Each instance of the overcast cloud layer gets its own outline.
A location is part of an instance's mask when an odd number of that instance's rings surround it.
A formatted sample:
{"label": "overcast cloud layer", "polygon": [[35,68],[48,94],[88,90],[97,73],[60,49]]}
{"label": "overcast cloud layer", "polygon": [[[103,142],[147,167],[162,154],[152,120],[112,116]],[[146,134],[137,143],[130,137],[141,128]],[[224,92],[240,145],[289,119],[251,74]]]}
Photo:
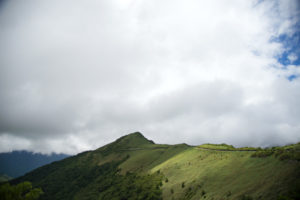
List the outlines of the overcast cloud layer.
{"label": "overcast cloud layer", "polygon": [[[211,0],[207,1],[191,0],[150,0],[104,0],[72,1],[62,0],[46,1],[28,1],[3,1],[0,6],[0,152],[22,149],[46,153],[55,152],[74,153],[99,147],[125,134],[138,131],[158,143],[177,143],[200,144],[208,142],[213,143],[228,143],[237,146],[260,146],[281,145],[300,141],[300,80],[299,49],[291,48],[299,44],[299,0],[272,0],[268,1],[246,0]],[[293,38],[290,42],[284,38]],[[280,61],[284,54],[284,62]]]}

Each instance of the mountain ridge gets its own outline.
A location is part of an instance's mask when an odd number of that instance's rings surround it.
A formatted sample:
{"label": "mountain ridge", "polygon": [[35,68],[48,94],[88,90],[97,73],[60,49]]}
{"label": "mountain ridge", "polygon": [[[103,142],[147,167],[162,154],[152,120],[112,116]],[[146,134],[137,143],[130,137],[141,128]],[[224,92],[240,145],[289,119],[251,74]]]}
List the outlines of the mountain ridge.
{"label": "mountain ridge", "polygon": [[[254,152],[248,151],[216,151],[212,148],[234,148],[229,145],[206,145],[204,149],[184,144],[173,145],[157,144],[146,138],[138,131],[124,136],[111,143],[92,151],[88,151],[39,168],[17,179],[12,180],[11,183],[18,183],[24,181],[31,181],[34,187],[41,187],[45,193],[40,199],[144,199],[237,199],[278,199],[281,195],[295,200],[300,194],[296,192],[299,188],[300,166],[297,156],[293,156],[297,151],[286,151],[282,148],[274,149],[258,149]],[[298,150],[300,145],[298,143],[287,148]]]}

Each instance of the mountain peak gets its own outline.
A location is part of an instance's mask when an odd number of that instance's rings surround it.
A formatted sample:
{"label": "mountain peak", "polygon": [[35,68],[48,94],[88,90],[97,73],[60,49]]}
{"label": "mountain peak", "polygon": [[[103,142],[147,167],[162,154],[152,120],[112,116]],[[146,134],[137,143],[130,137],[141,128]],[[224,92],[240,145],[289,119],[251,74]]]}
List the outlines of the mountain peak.
{"label": "mountain peak", "polygon": [[115,141],[103,147],[102,147],[98,149],[104,152],[118,151],[122,149],[134,148],[138,148],[143,146],[148,145],[154,144],[154,142],[150,140],[149,140],[142,135],[142,133],[138,132],[134,132],[127,135],[121,137]]}
{"label": "mountain peak", "polygon": [[127,135],[123,136],[116,140],[117,143],[123,143],[130,146],[137,146],[145,144],[154,144],[154,142],[150,140],[149,140],[145,137],[144,136],[142,133],[138,132],[135,132],[131,133]]}
{"label": "mountain peak", "polygon": [[141,137],[146,139],[142,133],[138,132],[135,132],[128,134],[122,137],[120,138],[124,138],[123,137],[126,138],[131,137],[129,138],[134,137]]}

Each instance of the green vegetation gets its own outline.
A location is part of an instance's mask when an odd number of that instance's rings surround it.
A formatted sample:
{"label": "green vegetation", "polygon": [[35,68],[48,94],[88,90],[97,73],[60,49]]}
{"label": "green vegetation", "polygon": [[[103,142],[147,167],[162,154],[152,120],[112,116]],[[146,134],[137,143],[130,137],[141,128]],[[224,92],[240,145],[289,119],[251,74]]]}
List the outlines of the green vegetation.
{"label": "green vegetation", "polygon": [[[274,156],[262,158],[252,157],[253,151],[217,151],[195,147],[188,149],[155,167],[150,171],[154,172],[159,169],[170,181],[163,186],[163,199],[170,199],[170,189],[174,189],[174,196],[186,199],[204,199],[204,195],[206,199],[241,199],[244,195],[246,199],[249,196],[254,199],[276,199],[281,195],[295,198],[299,194],[300,182],[300,162],[289,162],[289,160],[280,160]],[[184,181],[185,187],[181,188]]]}
{"label": "green vegetation", "polygon": [[235,147],[231,145],[228,145],[224,143],[222,144],[203,144],[198,146],[198,148],[210,149],[217,150],[235,150]]}
{"label": "green vegetation", "polygon": [[120,175],[116,173],[115,168],[97,177],[93,184],[89,184],[89,186],[85,188],[80,192],[74,195],[74,199],[79,199],[77,200],[86,199],[108,199],[106,200],[113,199],[139,199],[143,200],[158,199],[156,200],[162,199],[162,195],[160,187],[161,187],[161,177],[154,174],[152,175],[139,175],[135,173],[131,173],[129,172],[124,175]]}
{"label": "green vegetation", "polygon": [[42,190],[39,188],[32,188],[32,184],[29,182],[23,182],[16,185],[11,185],[8,183],[7,183],[0,185],[0,194],[1,200],[33,200],[38,199],[41,194],[43,194]]}
{"label": "green vegetation", "polygon": [[[45,193],[40,197],[45,200],[62,199],[87,199],[162,199],[166,200],[177,199],[185,200],[204,199],[231,199],[235,200],[246,199],[299,199],[300,177],[300,161],[294,157],[299,151],[299,144],[267,149],[253,148],[235,148],[230,145],[222,144],[218,145],[208,144],[193,147],[185,144],[173,145],[166,145],[154,144],[139,133],[134,133],[118,139],[114,142],[94,151],[88,151],[52,164],[40,168],[20,178],[11,181],[11,183],[18,183],[26,181],[31,181],[34,187],[41,187]],[[267,156],[253,156],[258,153],[269,151],[273,153]],[[282,159],[283,155],[287,158],[286,153],[291,154],[288,159]]]}
{"label": "green vegetation", "polygon": [[256,151],[261,150],[261,148],[249,147],[244,147],[236,148],[232,145],[228,145],[228,144],[223,143],[221,144],[203,144],[198,146],[198,148],[205,149],[215,150],[234,151]]}
{"label": "green vegetation", "polygon": [[30,175],[21,178],[21,180],[25,178],[33,181],[37,185],[41,186],[44,190],[45,194],[40,198],[43,199],[95,199],[161,199],[161,190],[160,190],[162,178],[163,177],[156,174],[146,175],[141,175],[134,173],[128,172],[124,175],[119,174],[120,170],[118,167],[125,159],[118,161],[114,161],[106,163],[100,166],[91,166],[87,165],[84,167],[75,165],[69,160],[69,165],[63,167],[59,170],[57,170],[57,166],[48,165],[46,171],[51,172],[41,180],[37,177],[45,173],[44,169],[40,168],[37,172],[34,172]]}
{"label": "green vegetation", "polygon": [[300,161],[300,143],[289,145],[282,147],[275,147],[262,149],[262,148],[247,147],[235,148],[234,146],[223,143],[224,144],[206,144],[200,145],[196,148],[203,149],[221,151],[251,151],[255,152],[250,156],[254,157],[258,157],[262,158],[267,157],[273,155],[279,159],[280,160],[295,160]]}
{"label": "green vegetation", "polygon": [[250,156],[254,157],[266,157],[274,155],[274,156],[280,160],[293,160],[300,161],[300,143],[297,143],[297,144],[285,146],[283,147],[275,147],[263,149],[257,151]]}

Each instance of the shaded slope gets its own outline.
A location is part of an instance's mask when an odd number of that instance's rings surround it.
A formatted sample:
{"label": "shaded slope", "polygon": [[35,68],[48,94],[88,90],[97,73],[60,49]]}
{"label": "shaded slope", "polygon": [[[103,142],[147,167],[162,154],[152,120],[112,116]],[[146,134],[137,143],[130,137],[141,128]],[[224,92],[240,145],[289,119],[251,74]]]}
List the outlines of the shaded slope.
{"label": "shaded slope", "polygon": [[[88,151],[48,165],[37,169],[32,172],[11,182],[16,183],[24,181],[31,181],[34,187],[41,187],[45,193],[40,199],[97,199],[98,197],[104,199],[122,198],[126,199],[131,198],[135,199],[137,192],[139,195],[138,199],[160,199],[161,193],[161,182],[163,175],[156,173],[149,176],[147,173],[151,167],[163,162],[189,147],[185,145],[172,146],[168,145],[158,145],[146,139],[139,133],[133,133],[119,139],[114,142],[94,151]],[[138,150],[132,150],[132,148],[138,148]]]}

